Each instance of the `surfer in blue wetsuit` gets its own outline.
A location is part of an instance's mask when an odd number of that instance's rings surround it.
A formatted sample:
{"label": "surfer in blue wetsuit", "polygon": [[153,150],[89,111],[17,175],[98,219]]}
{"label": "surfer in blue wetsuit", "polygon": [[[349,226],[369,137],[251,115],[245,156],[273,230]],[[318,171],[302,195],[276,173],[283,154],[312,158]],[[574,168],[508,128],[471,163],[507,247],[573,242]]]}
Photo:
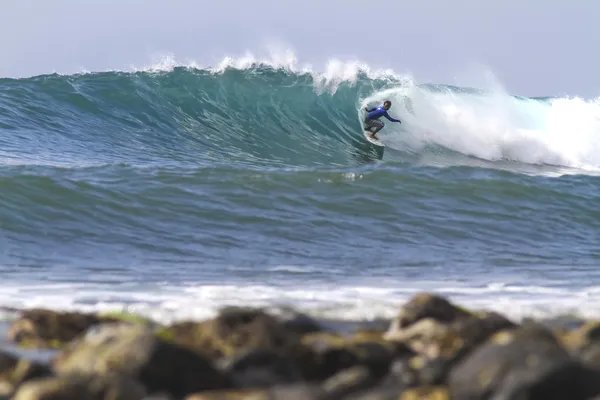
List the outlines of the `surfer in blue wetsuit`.
{"label": "surfer in blue wetsuit", "polygon": [[384,127],[384,123],[378,119],[383,116],[392,122],[396,122],[401,123],[401,121],[393,118],[386,112],[389,110],[392,104],[390,100],[385,100],[383,105],[375,108],[370,109],[366,106],[365,109],[368,113],[364,121],[364,130],[372,133],[371,134],[370,137],[378,140],[376,134]]}

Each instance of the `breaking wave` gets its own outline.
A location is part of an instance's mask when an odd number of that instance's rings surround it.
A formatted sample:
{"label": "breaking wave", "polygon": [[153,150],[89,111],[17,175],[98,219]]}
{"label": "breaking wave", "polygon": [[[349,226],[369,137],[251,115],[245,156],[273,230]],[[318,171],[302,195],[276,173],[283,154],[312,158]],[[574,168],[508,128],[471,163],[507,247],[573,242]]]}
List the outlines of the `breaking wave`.
{"label": "breaking wave", "polygon": [[[345,166],[366,160],[403,161],[427,160],[439,164],[513,163],[557,166],[593,170],[600,168],[600,103],[577,98],[526,98],[508,94],[501,90],[487,91],[444,85],[420,84],[390,71],[372,71],[364,64],[331,61],[325,71],[318,73],[310,68],[291,68],[288,61],[265,62],[245,58],[227,59],[213,68],[173,65],[168,63],[132,72],[113,71],[0,80],[0,103],[1,157],[6,162],[29,162],[71,164],[125,163],[143,165],[151,163],[238,164],[256,167]],[[387,123],[380,136],[386,145],[385,154],[365,141],[361,132],[360,109],[367,104],[373,105],[388,98],[394,103],[390,113],[402,120],[402,124]]]}

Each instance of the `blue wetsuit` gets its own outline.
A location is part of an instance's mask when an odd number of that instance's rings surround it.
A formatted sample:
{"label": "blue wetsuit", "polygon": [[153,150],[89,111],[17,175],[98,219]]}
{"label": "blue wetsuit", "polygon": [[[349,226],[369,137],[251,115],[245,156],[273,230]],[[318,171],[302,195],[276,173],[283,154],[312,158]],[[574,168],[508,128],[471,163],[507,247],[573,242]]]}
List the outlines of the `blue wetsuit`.
{"label": "blue wetsuit", "polygon": [[370,109],[366,109],[369,114],[366,117],[367,120],[372,120],[380,118],[382,116],[393,122],[400,122],[402,121],[392,118],[387,112],[387,111],[384,106],[380,106],[375,108]]}
{"label": "blue wetsuit", "polygon": [[364,108],[369,114],[365,117],[364,126],[364,131],[371,131],[372,137],[384,127],[384,123],[378,119],[383,116],[392,122],[396,122],[401,123],[401,121],[393,118],[388,114],[384,106],[380,106],[372,109]]}

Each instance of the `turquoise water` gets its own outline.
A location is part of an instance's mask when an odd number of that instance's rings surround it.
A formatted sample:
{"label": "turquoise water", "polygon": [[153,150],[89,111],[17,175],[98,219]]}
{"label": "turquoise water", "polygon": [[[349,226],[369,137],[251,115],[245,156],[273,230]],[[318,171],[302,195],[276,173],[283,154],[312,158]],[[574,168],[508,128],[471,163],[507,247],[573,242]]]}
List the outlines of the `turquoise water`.
{"label": "turquoise water", "polygon": [[[4,305],[89,309],[129,309],[166,319],[208,315],[223,304],[292,305],[322,316],[352,319],[394,314],[402,300],[420,290],[436,290],[472,306],[494,308],[514,314],[537,311],[551,314],[567,309],[592,312],[590,305],[598,300],[599,226],[600,106],[579,98],[530,98],[445,85],[417,84],[391,76],[370,77],[362,72],[348,80],[257,65],[220,71],[181,68],[160,72],[107,72],[0,80],[0,268],[0,300]],[[403,120],[401,125],[388,122],[380,135],[386,149],[374,148],[362,137],[359,109],[388,99],[394,101],[390,114]]]}

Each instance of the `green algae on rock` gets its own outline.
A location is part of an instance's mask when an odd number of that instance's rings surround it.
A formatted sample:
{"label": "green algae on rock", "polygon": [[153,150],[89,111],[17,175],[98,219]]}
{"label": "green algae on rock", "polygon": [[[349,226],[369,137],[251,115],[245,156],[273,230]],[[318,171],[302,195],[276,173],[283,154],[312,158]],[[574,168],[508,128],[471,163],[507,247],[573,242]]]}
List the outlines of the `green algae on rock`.
{"label": "green algae on rock", "polygon": [[0,395],[12,395],[19,386],[25,382],[32,379],[46,377],[52,375],[50,367],[44,364],[20,358],[0,350]]}
{"label": "green algae on rock", "polygon": [[127,323],[142,324],[150,326],[158,326],[158,323],[149,318],[137,314],[121,311],[109,311],[100,313],[96,315],[104,321],[116,322],[118,321]]}
{"label": "green algae on rock", "polygon": [[60,374],[93,374],[101,376],[112,373],[117,373],[139,380],[145,386],[149,393],[164,392],[180,397],[199,391],[229,387],[229,379],[214,367],[210,361],[201,355],[186,348],[158,339],[152,330],[142,325],[104,325],[94,332],[72,343],[53,362],[55,370]]}
{"label": "green algae on rock", "polygon": [[45,309],[38,308],[21,311],[20,315],[10,326],[7,333],[7,340],[27,348],[45,348],[56,349],[62,347],[83,334],[92,327],[100,324],[120,322],[120,319],[109,316],[104,317],[95,314],[75,312],[61,312]]}
{"label": "green algae on rock", "polygon": [[534,400],[567,398],[574,400],[584,400],[600,392],[600,382],[598,372],[588,369],[577,359],[572,357],[560,343],[555,333],[539,324],[529,323],[517,329],[500,331],[470,353],[453,368],[449,375],[448,380],[452,395],[457,398],[472,399],[483,398],[492,393],[503,398],[524,398]]}

